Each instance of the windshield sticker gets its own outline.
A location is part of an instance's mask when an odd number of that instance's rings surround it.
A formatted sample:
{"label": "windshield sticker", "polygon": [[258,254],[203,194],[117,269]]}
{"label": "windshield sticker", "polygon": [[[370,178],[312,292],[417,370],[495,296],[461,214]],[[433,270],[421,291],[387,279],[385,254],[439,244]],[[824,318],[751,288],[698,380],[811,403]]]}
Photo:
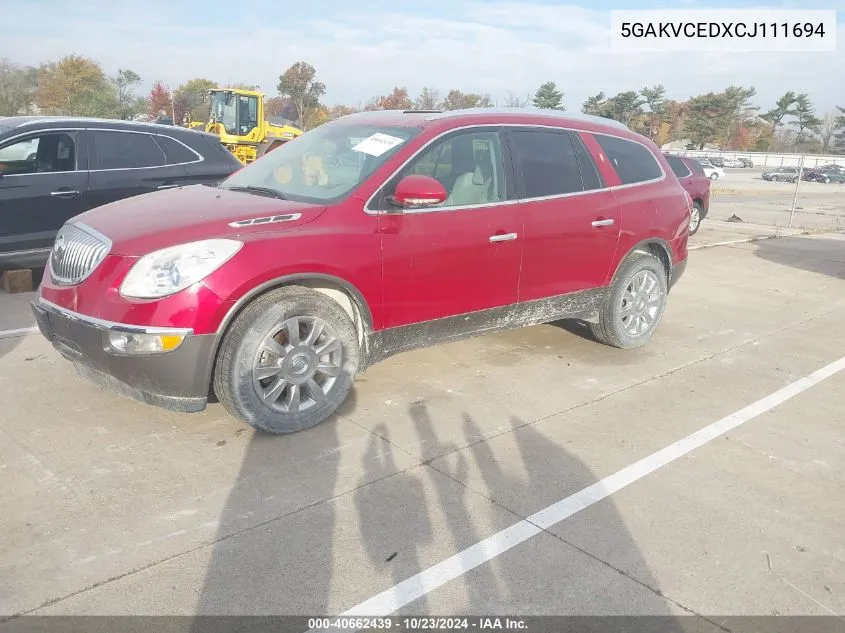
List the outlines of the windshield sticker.
{"label": "windshield sticker", "polygon": [[375,133],[354,146],[352,150],[368,154],[372,156],[378,157],[397,146],[403,143],[403,139],[380,133]]}

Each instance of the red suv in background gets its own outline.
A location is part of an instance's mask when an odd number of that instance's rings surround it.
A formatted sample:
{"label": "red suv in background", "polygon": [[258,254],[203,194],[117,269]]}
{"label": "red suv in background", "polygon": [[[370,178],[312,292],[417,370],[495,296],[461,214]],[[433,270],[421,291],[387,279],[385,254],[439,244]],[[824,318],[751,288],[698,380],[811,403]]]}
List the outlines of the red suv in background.
{"label": "red suv in background", "polygon": [[694,158],[677,156],[666,154],[665,156],[668,163],[684,188],[691,197],[693,204],[689,234],[694,235],[698,230],[709,209],[711,179],[706,175],[700,163]]}
{"label": "red suv in background", "polygon": [[661,322],[669,290],[686,267],[691,203],[660,151],[650,141],[607,119],[508,109],[436,113],[383,111],[350,115],[316,128],[235,173],[218,185],[176,188],[109,204],[71,219],[59,232],[33,308],[41,331],[82,375],[136,399],[178,411],[202,411],[212,390],[228,411],[258,429],[273,433],[295,432],[324,420],[345,400],[357,372],[396,353],[497,330],[566,319],[586,320],[598,341],[624,349],[644,345]]}

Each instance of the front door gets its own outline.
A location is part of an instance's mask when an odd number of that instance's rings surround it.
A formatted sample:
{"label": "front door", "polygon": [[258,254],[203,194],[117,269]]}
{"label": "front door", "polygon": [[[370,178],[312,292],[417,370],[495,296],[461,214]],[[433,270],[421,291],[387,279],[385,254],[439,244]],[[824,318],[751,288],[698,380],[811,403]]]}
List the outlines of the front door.
{"label": "front door", "polygon": [[524,250],[520,288],[520,301],[543,299],[602,286],[608,278],[619,237],[621,212],[612,191],[606,187],[589,153],[576,132],[547,128],[515,128],[508,129],[508,137],[514,160],[520,209],[524,224]]}
{"label": "front door", "polygon": [[90,208],[90,198],[88,194],[88,175],[84,158],[79,152],[79,133],[75,131],[57,131],[31,135],[0,147],[0,252],[30,251],[50,248],[59,229],[70,218]]}
{"label": "front door", "polygon": [[383,263],[383,322],[388,328],[431,321],[445,317],[467,314],[510,305],[517,301],[520,263],[522,255],[522,221],[511,193],[510,166],[503,153],[503,140],[499,128],[491,127],[456,132],[434,141],[406,166],[387,186],[381,197],[388,195],[403,176],[414,174],[427,175],[440,181],[448,193],[446,202],[434,208],[398,211],[384,202],[380,202],[379,231],[381,236]]}

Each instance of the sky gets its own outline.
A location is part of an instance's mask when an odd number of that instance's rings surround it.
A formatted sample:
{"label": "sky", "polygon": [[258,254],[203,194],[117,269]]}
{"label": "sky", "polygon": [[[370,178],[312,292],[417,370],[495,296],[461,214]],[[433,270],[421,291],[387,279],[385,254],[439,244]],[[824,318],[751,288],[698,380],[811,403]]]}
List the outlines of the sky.
{"label": "sky", "polygon": [[[548,0],[416,0],[361,0],[357,5],[347,0],[320,0],[316,2],[279,2],[244,0],[131,0],[17,0],[0,8],[0,56],[22,64],[38,64],[72,53],[97,59],[109,75],[124,67],[137,72],[144,80],[139,92],[146,92],[157,79],[173,87],[188,79],[203,76],[222,83],[241,82],[258,85],[270,95],[275,95],[279,75],[295,61],[308,61],[327,87],[324,103],[358,105],[402,85],[414,96],[426,85],[445,93],[451,89],[488,94],[501,102],[509,92],[525,97],[546,81],[554,81],[563,92],[566,109],[579,111],[585,98],[600,91],[610,94],[663,83],[668,97],[680,100],[735,84],[754,87],[758,92],[754,100],[765,112],[784,91],[808,92],[820,114],[845,103],[845,2],[841,0],[789,0],[765,4],[746,0],[569,0],[556,3]],[[610,9],[701,8],[838,8],[837,52],[795,53],[621,53],[610,49]]]}

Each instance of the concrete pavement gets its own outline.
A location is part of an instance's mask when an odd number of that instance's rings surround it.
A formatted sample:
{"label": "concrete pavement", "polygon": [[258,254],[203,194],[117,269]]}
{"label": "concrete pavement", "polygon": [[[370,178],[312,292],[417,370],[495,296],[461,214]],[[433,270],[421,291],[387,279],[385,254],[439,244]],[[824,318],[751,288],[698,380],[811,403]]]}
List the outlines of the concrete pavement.
{"label": "concrete pavement", "polygon": [[[686,275],[670,295],[669,308],[656,338],[644,349],[623,351],[597,345],[577,324],[548,325],[494,335],[397,356],[363,374],[339,416],[313,429],[282,438],[259,436],[214,405],[200,415],[180,416],[134,403],[84,383],[39,335],[0,340],[0,469],[3,479],[0,525],[0,614],[340,613],[507,527],[844,356],[845,235],[825,233],[693,250]],[[631,614],[827,614],[845,612],[845,556],[840,535],[845,513],[841,395],[845,374],[839,373],[739,427],[404,606],[410,613]],[[707,220],[693,242],[703,244],[750,236]]]}

